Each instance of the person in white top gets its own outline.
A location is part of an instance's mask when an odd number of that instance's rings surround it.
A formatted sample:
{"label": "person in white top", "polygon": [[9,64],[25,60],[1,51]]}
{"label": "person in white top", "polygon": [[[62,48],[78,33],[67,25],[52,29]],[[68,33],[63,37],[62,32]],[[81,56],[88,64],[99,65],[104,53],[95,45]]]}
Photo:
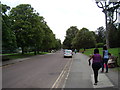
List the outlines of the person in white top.
{"label": "person in white top", "polygon": [[105,62],[106,69],[106,73],[108,73],[108,64],[107,66],[109,58],[108,53],[107,47],[105,45],[103,48],[103,58],[102,67],[102,71],[100,72],[104,72],[104,64]]}

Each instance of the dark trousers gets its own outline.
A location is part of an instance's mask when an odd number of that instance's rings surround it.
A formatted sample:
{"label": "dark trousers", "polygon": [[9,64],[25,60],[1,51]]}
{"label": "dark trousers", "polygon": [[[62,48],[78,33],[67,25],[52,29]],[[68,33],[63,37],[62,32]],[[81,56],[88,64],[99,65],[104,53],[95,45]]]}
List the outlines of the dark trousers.
{"label": "dark trousers", "polygon": [[98,72],[101,67],[101,63],[94,63],[93,62],[92,67],[94,74],[94,78],[96,84],[98,81]]}
{"label": "dark trousers", "polygon": [[106,66],[106,72],[108,72],[108,59],[103,59],[102,66],[102,71],[104,71],[104,62]]}

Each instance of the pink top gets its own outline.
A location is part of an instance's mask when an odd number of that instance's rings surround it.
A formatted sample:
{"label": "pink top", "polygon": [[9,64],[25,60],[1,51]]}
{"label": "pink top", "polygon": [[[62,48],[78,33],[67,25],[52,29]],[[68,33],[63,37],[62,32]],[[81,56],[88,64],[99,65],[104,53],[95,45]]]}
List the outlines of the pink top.
{"label": "pink top", "polygon": [[101,61],[101,55],[99,54],[94,54],[93,57],[93,63],[100,63]]}

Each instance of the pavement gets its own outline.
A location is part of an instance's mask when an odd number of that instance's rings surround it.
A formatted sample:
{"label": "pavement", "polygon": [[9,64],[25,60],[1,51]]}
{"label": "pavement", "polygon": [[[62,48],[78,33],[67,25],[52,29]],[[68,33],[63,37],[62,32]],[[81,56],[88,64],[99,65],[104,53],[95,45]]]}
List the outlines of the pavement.
{"label": "pavement", "polygon": [[[73,56],[73,61],[70,67],[70,70],[63,84],[62,88],[111,88],[108,90],[112,89],[113,90],[113,89],[118,90],[120,84],[119,75],[120,73],[119,72],[112,69],[109,69],[109,73],[100,73],[101,70],[99,70],[98,85],[93,85],[94,82],[93,73],[91,66],[88,65],[88,59],[89,57],[83,54],[79,53],[75,54]],[[2,66],[0,67],[13,64],[24,61],[25,60],[29,60],[29,58],[25,58],[21,59],[11,60],[3,62],[2,61]]]}
{"label": "pavement", "polygon": [[66,87],[64,88],[100,88],[98,89],[103,88],[109,88],[113,90],[114,89],[118,89],[118,88],[120,84],[118,71],[112,70],[114,69],[109,69],[109,73],[101,73],[100,71],[102,70],[99,70],[98,82],[99,81],[97,85],[94,85],[94,83],[93,72],[91,66],[88,65],[88,61],[89,57],[83,54],[79,53],[78,53],[74,55],[73,60],[73,61],[70,72],[69,71],[69,75],[64,86]]}

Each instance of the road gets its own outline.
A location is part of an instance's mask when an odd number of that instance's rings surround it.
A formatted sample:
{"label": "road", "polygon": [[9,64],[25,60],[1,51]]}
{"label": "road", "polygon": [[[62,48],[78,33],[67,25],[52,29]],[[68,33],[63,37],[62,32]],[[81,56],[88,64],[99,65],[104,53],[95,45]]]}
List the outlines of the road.
{"label": "road", "polygon": [[36,56],[26,60],[25,61],[14,64],[7,67],[3,67],[2,71],[3,75],[3,88],[51,88],[57,78],[60,74],[67,62],[69,62],[71,58],[63,58],[63,54],[62,52],[58,52],[54,54],[40,55]]}
{"label": "road", "polygon": [[[39,55],[28,58],[25,60],[21,62],[3,67],[2,70],[3,76],[2,80],[3,82],[2,84],[3,88],[102,88],[111,87],[113,88],[118,86],[117,83],[112,82],[115,81],[114,80],[118,80],[118,76],[113,78],[113,81],[112,81],[109,79],[114,76],[110,75],[112,76],[110,77],[104,73],[99,73],[99,81],[97,86],[94,86],[93,83],[93,73],[91,67],[92,66],[88,66],[88,61],[87,63],[88,57],[80,53],[75,54],[74,53],[73,58],[63,58],[63,51],[58,51],[58,52],[45,55]],[[119,81],[116,81],[117,82]]]}

